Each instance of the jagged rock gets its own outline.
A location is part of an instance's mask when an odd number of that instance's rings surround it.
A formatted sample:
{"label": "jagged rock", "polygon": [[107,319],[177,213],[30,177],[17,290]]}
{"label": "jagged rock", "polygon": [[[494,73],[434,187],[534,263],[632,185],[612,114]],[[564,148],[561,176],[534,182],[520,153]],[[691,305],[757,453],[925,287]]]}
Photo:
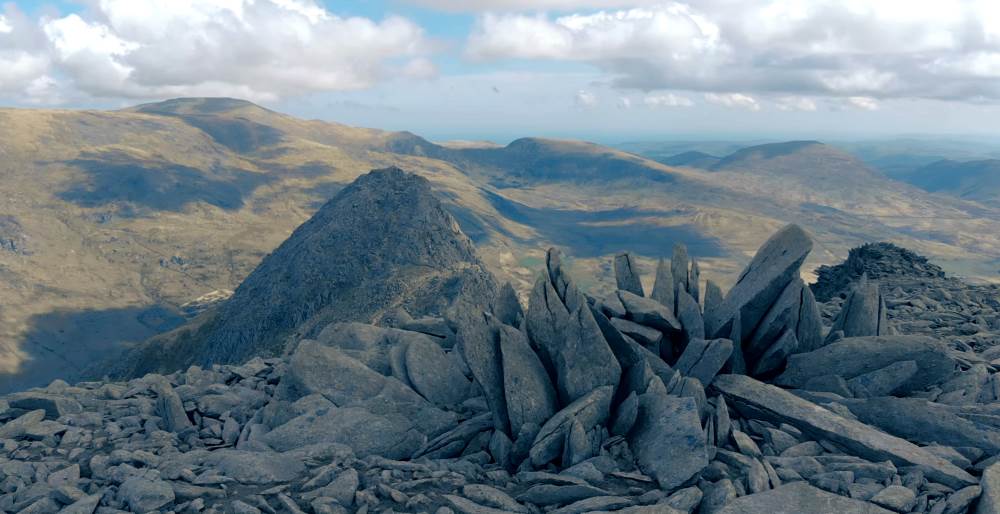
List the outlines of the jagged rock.
{"label": "jagged rock", "polygon": [[544,424],[558,410],[558,399],[545,368],[530,346],[525,335],[520,331],[508,326],[500,327],[499,347],[502,366],[504,395],[512,433],[517,434],[525,423]]}
{"label": "jagged rock", "polygon": [[883,489],[868,500],[875,504],[897,512],[909,512],[916,502],[916,494],[909,488],[899,485],[892,485]]}
{"label": "jagged rock", "polygon": [[549,511],[549,514],[578,514],[594,512],[601,512],[606,510],[613,511],[619,511],[625,507],[631,506],[633,502],[628,498],[616,496],[598,496],[585,499],[560,508]]}
{"label": "jagged rock", "polygon": [[847,384],[855,397],[873,397],[890,395],[914,377],[919,370],[918,362],[911,360],[894,362],[885,367],[852,378]]}
{"label": "jagged rock", "polygon": [[630,319],[640,324],[656,328],[662,331],[679,332],[682,328],[675,315],[663,305],[653,300],[641,297],[625,291],[618,291],[618,295],[628,313]]}
{"label": "jagged rock", "polygon": [[484,506],[462,497],[456,495],[446,494],[441,496],[458,511],[464,514],[505,514],[509,512],[507,510]]}
{"label": "jagged rock", "polygon": [[708,318],[709,312],[717,309],[722,304],[724,297],[721,287],[711,280],[707,280],[706,285],[703,306],[704,316]]}
{"label": "jagged rock", "polygon": [[762,493],[748,495],[734,500],[717,513],[721,514],[892,514],[892,512],[872,504],[823,491],[804,482],[793,482]]}
{"label": "jagged rock", "polygon": [[520,504],[513,498],[505,492],[490,486],[481,484],[471,484],[463,487],[462,492],[465,497],[473,501],[509,512],[526,514],[531,511],[525,506]]}
{"label": "jagged rock", "polygon": [[823,337],[823,328],[821,312],[812,291],[809,287],[803,288],[797,327],[796,332],[796,337],[799,343],[796,353],[809,352],[819,348],[824,344]]}
{"label": "jagged rock", "polygon": [[461,371],[437,343],[426,341],[413,341],[407,345],[405,356],[406,370],[409,381],[418,393],[431,402],[440,406],[457,405],[469,397],[470,383]]}
{"label": "jagged rock", "polygon": [[496,299],[493,310],[493,314],[499,322],[517,328],[519,328],[524,320],[524,312],[517,294],[512,285],[508,281],[501,289]]}
{"label": "jagged rock", "polygon": [[700,300],[700,270],[699,265],[696,259],[692,258],[688,284],[688,292],[697,304]]}
{"label": "jagged rock", "polygon": [[637,393],[633,390],[623,402],[619,405],[612,422],[610,426],[610,434],[617,435],[623,436],[629,433],[633,427],[637,419],[639,403]]}
{"label": "jagged rock", "polygon": [[913,360],[919,365],[919,372],[897,389],[901,393],[922,389],[944,381],[951,376],[957,363],[944,345],[933,339],[922,336],[879,336],[873,337],[847,338],[837,341],[812,352],[796,354],[789,357],[785,372],[776,379],[777,384],[789,387],[801,387],[811,377],[829,374],[840,375],[847,380],[882,368],[898,361]]}
{"label": "jagged rock", "polygon": [[0,426],[0,439],[16,439],[21,437],[29,430],[41,422],[46,417],[46,411],[43,409],[38,409],[21,415],[15,419]]}
{"label": "jagged rock", "polygon": [[400,414],[379,415],[357,407],[323,409],[296,417],[261,437],[261,441],[280,452],[319,443],[339,443],[351,447],[358,456],[379,455],[394,459],[407,458],[424,444],[425,439],[408,418]]}
{"label": "jagged rock", "polygon": [[856,455],[875,461],[889,460],[900,466],[920,466],[931,479],[953,487],[961,487],[975,483],[975,479],[963,470],[907,441],[878,431],[859,422],[842,417],[781,389],[741,375],[719,375],[711,385],[726,396],[727,400],[747,417],[768,420],[779,423],[787,423],[818,438],[824,438],[841,446]]}
{"label": "jagged rock", "polygon": [[693,339],[688,344],[674,368],[683,375],[697,379],[703,384],[710,384],[715,375],[719,372],[728,360],[733,350],[733,343],[727,339],[718,339],[707,341],[700,339]]}
{"label": "jagged rock", "polygon": [[843,263],[833,266],[821,266],[815,271],[819,279],[811,287],[818,300],[825,302],[844,291],[853,283],[865,275],[870,279],[877,280],[892,276],[904,276],[919,279],[927,279],[944,278],[945,274],[941,268],[928,262],[926,258],[887,242],[870,243],[851,249],[847,258]]}
{"label": "jagged rock", "polygon": [[972,447],[982,449],[992,453],[1000,451],[1000,429],[993,427],[980,425],[964,418],[952,408],[918,398],[879,397],[875,398],[839,401],[844,405],[862,422],[908,440],[929,444],[934,442],[958,447]]}
{"label": "jagged rock", "polygon": [[391,353],[397,350],[401,356],[411,342],[426,343],[437,343],[432,336],[408,330],[381,327],[355,322],[332,323],[321,331],[315,340],[322,344],[339,349],[347,355],[358,360],[370,368],[386,376],[395,376],[401,380],[405,380],[405,375],[396,375],[399,371],[393,369]]}
{"label": "jagged rock", "polygon": [[1000,514],[1000,463],[995,463],[984,470],[980,484],[982,491],[976,507],[976,514]]}
{"label": "jagged rock", "polygon": [[566,405],[602,386],[617,386],[621,375],[621,369],[589,307],[583,304],[570,313],[564,334],[564,345],[552,356],[556,378],[556,387],[561,404]]}
{"label": "jagged rock", "polygon": [[611,495],[608,491],[588,485],[575,484],[567,485],[537,484],[516,497],[520,501],[542,506],[553,505],[563,505],[594,497]]}
{"label": "jagged rock", "polygon": [[980,497],[982,489],[977,484],[960,489],[948,497],[944,514],[957,514],[967,512],[969,506]]}
{"label": "jagged rock", "polygon": [[713,311],[711,318],[706,318],[707,335],[711,337],[730,337],[731,327],[738,311],[740,315],[742,331],[741,340],[747,340],[778,296],[791,280],[798,276],[800,266],[813,247],[812,239],[806,232],[796,225],[788,225],[765,242],[748,265],[742,272],[738,281],[728,293],[719,307]]}
{"label": "jagged rock", "polygon": [[654,286],[650,298],[667,307],[668,311],[672,313],[675,311],[675,287],[670,263],[666,262],[662,258],[658,261]]}
{"label": "jagged rock", "polygon": [[705,325],[701,310],[696,299],[686,291],[678,291],[677,296],[676,316],[682,328],[683,341],[686,343],[694,339],[705,339]]}
{"label": "jagged rock", "polygon": [[808,379],[801,388],[808,391],[833,393],[845,397],[853,397],[853,393],[847,382],[839,375],[822,375]]}
{"label": "jagged rock", "polygon": [[795,352],[799,344],[794,332],[791,328],[787,328],[782,334],[759,358],[753,368],[753,372],[754,376],[761,376],[779,370],[789,356]]}
{"label": "jagged rock", "polygon": [[797,333],[803,291],[805,287],[804,282],[796,276],[786,286],[762,319],[745,346],[745,352],[750,359],[754,361],[760,358],[787,329]]}
{"label": "jagged rock", "polygon": [[614,387],[609,385],[597,388],[578,399],[558,412],[542,426],[535,438],[530,451],[532,464],[539,467],[555,459],[560,456],[566,432],[574,421],[578,421],[585,430],[607,421],[614,391]]}
{"label": "jagged rock", "polygon": [[671,272],[674,282],[674,296],[676,297],[678,291],[689,291],[690,285],[689,278],[690,280],[689,271],[690,265],[687,248],[683,243],[676,243],[673,247],[673,251],[671,261]]}
{"label": "jagged rock", "polygon": [[147,512],[156,510],[174,501],[175,497],[173,490],[167,483],[161,480],[151,480],[140,477],[132,477],[121,484],[118,493],[123,502],[135,512]]}
{"label": "jagged rock", "polygon": [[610,318],[609,321],[613,327],[623,334],[630,337],[655,353],[659,353],[660,344],[663,340],[663,333],[658,330],[630,321],[619,318]]}
{"label": "jagged rock", "polygon": [[831,331],[843,331],[845,337],[855,337],[888,335],[892,333],[889,328],[884,300],[881,294],[877,283],[869,282],[864,275],[860,282],[855,285],[842,307],[841,312],[834,321]]}
{"label": "jagged rock", "polygon": [[639,407],[636,425],[629,435],[629,444],[635,455],[639,466],[645,473],[655,478],[662,489],[671,490],[684,483],[708,465],[708,456],[705,435],[701,427],[698,407],[693,399],[672,397],[663,394],[647,393],[639,397]]}
{"label": "jagged rock", "polygon": [[[499,347],[499,331],[489,324],[485,318],[478,317],[476,321],[460,327],[458,333],[458,346],[476,381],[482,389],[493,417],[493,427],[511,435],[510,422],[505,395],[503,372],[501,368],[502,359]],[[533,311],[529,310],[527,323],[531,327]],[[536,305],[533,300],[532,309]]]}
{"label": "jagged rock", "polygon": [[569,313],[548,277],[544,275],[537,279],[530,295],[526,322],[529,338],[547,369],[554,369],[555,354],[559,352],[565,341],[563,331],[569,322]]}
{"label": "jagged rock", "polygon": [[27,392],[15,393],[7,397],[7,403],[11,408],[29,411],[40,409],[44,410],[48,419],[54,420],[63,416],[80,413],[83,409],[79,402],[73,399],[53,394],[31,391]]}
{"label": "jagged rock", "polygon": [[101,495],[96,494],[94,495],[86,496],[63,508],[60,512],[60,514],[92,514],[97,508],[102,497]]}
{"label": "jagged rock", "polygon": [[481,433],[493,429],[491,413],[485,413],[464,421],[450,431],[444,433],[429,441],[421,448],[413,454],[413,458],[433,455],[437,458],[449,458],[458,455],[466,446],[469,441]]}
{"label": "jagged rock", "polygon": [[723,479],[712,484],[705,490],[699,509],[699,514],[716,514],[722,510],[727,505],[737,498],[737,491],[731,480],[727,479]]}
{"label": "jagged rock", "polygon": [[638,267],[629,253],[622,253],[614,256],[614,269],[617,286],[617,289],[627,291],[639,296],[645,296],[641,282]]}

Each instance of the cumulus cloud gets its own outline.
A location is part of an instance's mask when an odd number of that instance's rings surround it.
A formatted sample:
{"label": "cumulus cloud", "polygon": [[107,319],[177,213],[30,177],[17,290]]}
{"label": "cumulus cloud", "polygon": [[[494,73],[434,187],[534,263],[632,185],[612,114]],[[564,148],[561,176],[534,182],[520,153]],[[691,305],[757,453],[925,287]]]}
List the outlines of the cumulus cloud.
{"label": "cumulus cloud", "polygon": [[61,77],[77,92],[99,97],[147,98],[182,95],[229,95],[264,100],[310,92],[364,89],[392,76],[425,77],[436,75],[436,67],[426,58],[433,50],[422,28],[407,19],[392,16],[380,21],[359,17],[339,17],[312,0],[94,0],[85,15],[43,18],[22,27],[32,43],[4,44],[5,36],[16,35],[23,29],[11,21],[11,12],[5,13],[0,34],[0,89],[25,88],[43,77]]}
{"label": "cumulus cloud", "polygon": [[654,108],[681,107],[690,107],[694,105],[693,101],[686,97],[676,95],[672,93],[667,93],[665,94],[649,94],[644,97],[643,102],[646,106]]}
{"label": "cumulus cloud", "polygon": [[816,111],[818,108],[816,101],[810,98],[797,96],[784,96],[776,99],[775,104],[779,110],[788,111]]}
{"label": "cumulus cloud", "polygon": [[541,11],[567,11],[581,9],[634,7],[662,3],[662,0],[478,0],[474,1],[464,0],[405,0],[409,3],[425,7],[454,12]]}
{"label": "cumulus cloud", "polygon": [[[725,95],[735,90],[773,98],[812,96],[886,98],[926,98],[951,100],[1000,99],[1000,4],[992,0],[881,0],[877,2],[854,0],[702,0],[688,3],[665,2],[556,15],[549,13],[488,12],[480,14],[467,43],[467,57],[479,60],[507,59],[539,59],[587,62],[604,71],[616,87],[644,90],[686,90]],[[496,2],[510,6],[517,2]]]}
{"label": "cumulus cloud", "polygon": [[584,90],[580,90],[575,94],[574,102],[577,107],[583,109],[591,109],[597,106],[599,102],[597,97],[594,93]]}
{"label": "cumulus cloud", "polygon": [[849,105],[855,108],[863,110],[872,111],[879,109],[879,104],[877,100],[873,98],[856,96],[847,98],[847,101]]}
{"label": "cumulus cloud", "polygon": [[728,93],[724,94],[706,93],[704,98],[710,103],[731,108],[739,108],[758,112],[761,108],[760,104],[754,97],[739,93]]}

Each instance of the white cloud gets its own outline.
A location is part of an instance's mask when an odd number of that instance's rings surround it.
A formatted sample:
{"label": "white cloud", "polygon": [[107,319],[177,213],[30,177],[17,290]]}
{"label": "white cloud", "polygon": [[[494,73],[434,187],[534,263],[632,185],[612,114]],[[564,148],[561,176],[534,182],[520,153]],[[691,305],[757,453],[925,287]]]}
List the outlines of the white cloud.
{"label": "white cloud", "polygon": [[848,104],[858,109],[870,111],[879,110],[879,103],[875,98],[856,96],[847,98]]}
{"label": "white cloud", "polygon": [[759,111],[761,107],[758,101],[753,97],[740,93],[727,93],[723,94],[709,93],[705,93],[705,98],[707,102],[731,108],[739,108],[754,111]]}
{"label": "white cloud", "polygon": [[811,98],[796,96],[785,96],[776,99],[775,104],[779,110],[788,111],[805,111],[809,112],[816,111],[818,107],[815,101]]}
{"label": "white cloud", "polygon": [[[898,98],[924,98],[954,100],[988,98],[1000,101],[1000,82],[980,79],[1000,76],[1000,4],[992,0],[878,0],[702,0],[695,2],[636,3],[631,9],[608,5],[598,13],[579,8],[575,14],[488,12],[479,15],[465,52],[472,59],[543,59],[591,63],[601,69],[615,87],[642,90],[674,89],[723,94],[735,90],[771,97],[792,96]],[[515,8],[517,1],[499,2],[497,8]]]}
{"label": "white cloud", "polygon": [[13,27],[9,23],[4,15],[0,15],[0,34],[7,34],[13,32]]}
{"label": "white cloud", "polygon": [[635,7],[645,5],[654,5],[662,2],[662,0],[474,0],[405,0],[409,3],[441,10],[455,12],[542,11],[566,11],[582,9]]}
{"label": "white cloud", "polygon": [[694,105],[693,101],[686,97],[676,95],[672,93],[668,93],[666,94],[651,94],[644,97],[643,102],[646,106],[654,108],[675,107],[690,107]]}
{"label": "white cloud", "polygon": [[629,110],[632,106],[632,102],[630,98],[626,97],[619,97],[619,98],[616,104],[616,107],[621,110]]}
{"label": "white cloud", "polygon": [[598,98],[594,93],[584,90],[579,90],[575,96],[574,102],[577,107],[584,109],[590,109],[595,108],[598,104]]}
{"label": "white cloud", "polygon": [[[391,16],[379,21],[358,17],[339,17],[312,0],[93,0],[88,11],[57,18],[46,17],[25,25],[25,39],[9,46],[31,57],[33,62],[0,43],[0,87],[16,82],[22,90],[41,76],[57,77],[72,87],[76,95],[137,99],[182,95],[226,95],[265,100],[313,92],[363,89],[393,77],[424,78],[434,76],[438,69],[426,58],[434,51],[422,28],[407,19]],[[31,67],[31,77],[10,70],[11,61],[21,69]],[[9,7],[2,24],[17,33],[18,25],[10,23]]]}

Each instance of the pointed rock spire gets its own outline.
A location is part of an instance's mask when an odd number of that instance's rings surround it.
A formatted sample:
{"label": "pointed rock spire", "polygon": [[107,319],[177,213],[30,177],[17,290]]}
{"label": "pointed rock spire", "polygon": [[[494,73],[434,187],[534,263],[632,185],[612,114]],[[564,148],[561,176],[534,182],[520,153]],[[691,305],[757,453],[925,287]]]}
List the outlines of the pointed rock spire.
{"label": "pointed rock spire", "polygon": [[629,253],[622,253],[614,256],[614,270],[618,289],[628,291],[639,296],[645,295],[641,282],[637,265]]}

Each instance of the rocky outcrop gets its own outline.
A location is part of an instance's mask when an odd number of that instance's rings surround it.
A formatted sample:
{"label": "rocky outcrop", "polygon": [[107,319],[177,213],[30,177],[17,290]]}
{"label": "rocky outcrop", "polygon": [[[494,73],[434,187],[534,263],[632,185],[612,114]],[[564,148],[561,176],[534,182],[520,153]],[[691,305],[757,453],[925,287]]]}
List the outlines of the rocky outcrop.
{"label": "rocky outcrop", "polygon": [[[429,303],[448,307],[426,312],[405,300],[384,309],[381,326],[303,318],[303,328],[291,331],[281,357],[265,349],[239,366],[216,364],[118,382],[63,383],[0,398],[0,510],[7,512],[289,512],[338,513],[354,511],[572,513],[867,512],[990,513],[997,503],[996,453],[1000,447],[998,351],[975,352],[959,343],[915,335],[850,337],[823,338],[833,305],[818,306],[798,270],[811,245],[806,233],[791,225],[764,244],[728,295],[711,283],[701,288],[698,261],[679,245],[671,262],[658,263],[654,287],[647,298],[634,260],[625,253],[614,262],[620,288],[598,298],[588,297],[568,274],[557,251],[549,251],[525,310],[512,287],[476,289],[458,278],[447,287],[455,299]],[[310,253],[317,248],[303,242],[298,251]],[[894,304],[884,301],[888,318]]]}

